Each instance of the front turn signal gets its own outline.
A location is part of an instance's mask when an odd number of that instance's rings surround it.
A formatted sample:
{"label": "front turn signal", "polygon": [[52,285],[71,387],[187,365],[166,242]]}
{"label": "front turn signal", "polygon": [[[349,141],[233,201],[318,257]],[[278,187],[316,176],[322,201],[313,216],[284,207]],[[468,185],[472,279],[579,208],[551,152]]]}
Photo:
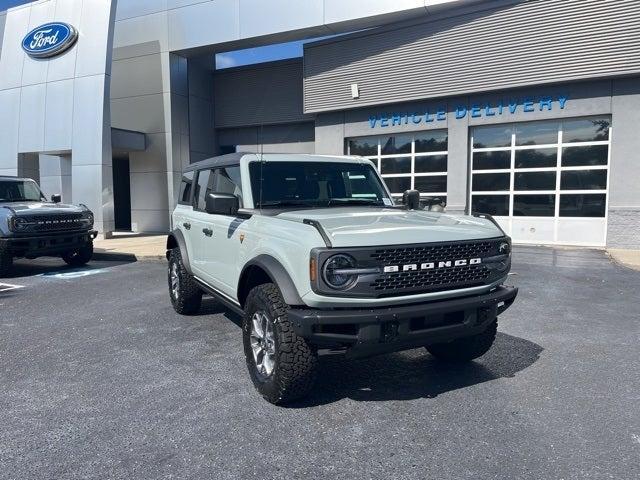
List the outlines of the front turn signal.
{"label": "front turn signal", "polygon": [[309,270],[310,280],[314,283],[317,279],[317,262],[316,258],[311,257],[313,258],[310,258],[309,266]]}

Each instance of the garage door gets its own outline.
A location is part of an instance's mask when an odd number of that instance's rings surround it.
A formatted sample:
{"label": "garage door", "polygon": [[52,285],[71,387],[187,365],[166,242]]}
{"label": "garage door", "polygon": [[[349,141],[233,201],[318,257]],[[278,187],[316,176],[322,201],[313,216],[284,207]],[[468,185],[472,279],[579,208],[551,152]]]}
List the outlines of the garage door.
{"label": "garage door", "polygon": [[611,123],[609,116],[597,116],[554,121],[545,121],[476,127],[471,130],[471,171],[470,194],[472,212],[492,214],[514,241],[522,243],[604,246],[606,241],[608,178],[610,151]]}

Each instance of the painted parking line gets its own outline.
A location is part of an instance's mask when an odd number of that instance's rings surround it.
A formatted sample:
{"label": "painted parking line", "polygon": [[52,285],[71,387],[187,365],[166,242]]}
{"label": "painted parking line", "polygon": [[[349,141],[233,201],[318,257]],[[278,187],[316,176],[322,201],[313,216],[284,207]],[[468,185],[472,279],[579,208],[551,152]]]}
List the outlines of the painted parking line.
{"label": "painted parking line", "polygon": [[9,291],[16,290],[24,288],[25,287],[21,285],[17,285],[2,283],[0,283],[0,293],[8,292]]}

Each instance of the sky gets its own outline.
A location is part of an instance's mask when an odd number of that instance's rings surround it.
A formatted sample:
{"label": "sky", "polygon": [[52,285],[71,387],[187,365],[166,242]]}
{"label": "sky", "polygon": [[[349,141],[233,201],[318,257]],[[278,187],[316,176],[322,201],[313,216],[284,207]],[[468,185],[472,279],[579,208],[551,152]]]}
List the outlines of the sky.
{"label": "sky", "polygon": [[[253,48],[229,52],[221,53],[216,55],[216,68],[220,69],[284,59],[302,57],[303,53],[303,44],[308,42],[330,37],[320,37],[311,39]],[[32,0],[0,0],[0,12],[14,6],[26,3]]]}
{"label": "sky", "polygon": [[3,11],[7,9],[21,4],[28,3],[28,1],[33,1],[31,0],[0,0],[0,11]]}

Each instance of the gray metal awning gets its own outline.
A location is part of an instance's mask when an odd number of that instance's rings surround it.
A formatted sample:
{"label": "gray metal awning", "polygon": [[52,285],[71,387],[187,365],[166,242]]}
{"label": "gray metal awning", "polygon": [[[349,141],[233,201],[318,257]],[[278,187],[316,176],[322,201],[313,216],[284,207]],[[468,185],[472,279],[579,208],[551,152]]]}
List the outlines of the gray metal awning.
{"label": "gray metal awning", "polygon": [[112,148],[114,153],[136,152],[145,151],[147,146],[145,133],[115,128],[111,128]]}

